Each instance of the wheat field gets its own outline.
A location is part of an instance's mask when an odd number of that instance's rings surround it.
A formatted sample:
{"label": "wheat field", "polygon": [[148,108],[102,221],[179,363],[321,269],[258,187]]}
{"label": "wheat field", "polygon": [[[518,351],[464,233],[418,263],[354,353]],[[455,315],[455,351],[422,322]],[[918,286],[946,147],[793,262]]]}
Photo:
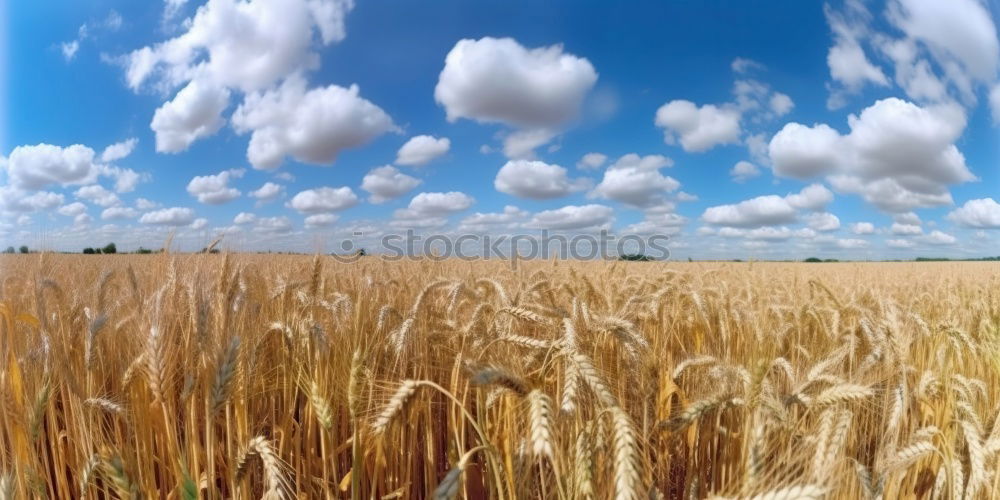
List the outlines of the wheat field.
{"label": "wheat field", "polygon": [[385,262],[371,256],[348,265],[327,257],[240,255],[77,256],[44,254],[2,257],[0,274],[0,498],[598,498],[987,498],[1000,496],[997,339],[1000,327],[1000,268],[990,263],[700,263],[524,262],[515,269],[503,262]]}

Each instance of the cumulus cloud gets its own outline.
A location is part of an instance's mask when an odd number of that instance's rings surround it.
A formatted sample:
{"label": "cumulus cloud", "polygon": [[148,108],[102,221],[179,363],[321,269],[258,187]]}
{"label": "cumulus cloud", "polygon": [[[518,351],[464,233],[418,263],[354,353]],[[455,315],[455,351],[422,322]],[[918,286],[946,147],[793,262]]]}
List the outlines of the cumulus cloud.
{"label": "cumulus cloud", "polygon": [[138,138],[130,138],[124,141],[107,146],[103,151],[101,155],[101,161],[107,163],[114,162],[128,157],[134,150],[138,142]]}
{"label": "cumulus cloud", "polygon": [[196,176],[189,182],[186,189],[190,195],[195,197],[198,201],[205,204],[216,205],[227,203],[239,197],[242,193],[237,189],[229,186],[229,182],[234,179],[241,178],[246,171],[242,169],[231,169],[214,175],[202,176]]}
{"label": "cumulus cloud", "polygon": [[115,179],[115,191],[119,193],[125,193],[134,191],[138,184],[143,181],[148,181],[149,177],[148,174],[144,175],[130,169],[106,165],[99,168],[102,175]]}
{"label": "cumulus cloud", "polygon": [[755,227],[788,223],[794,222],[797,217],[797,211],[785,198],[775,195],[766,195],[747,200],[734,204],[716,206],[707,208],[701,216],[702,220],[710,224],[735,227]]}
{"label": "cumulus cloud", "polygon": [[605,154],[595,152],[591,152],[584,155],[576,164],[577,168],[583,170],[596,170],[604,165],[608,158]]}
{"label": "cumulus cloud", "polygon": [[892,224],[890,229],[891,233],[895,235],[919,235],[923,233],[923,229],[918,225],[908,224],[904,224],[896,222]]}
{"label": "cumulus cloud", "polygon": [[24,191],[11,186],[4,186],[0,185],[0,211],[17,213],[20,212],[32,212],[50,210],[63,204],[65,199],[62,194],[55,193],[44,191],[39,191],[29,194]]}
{"label": "cumulus cloud", "polygon": [[731,64],[731,68],[734,73],[743,74],[753,70],[761,70],[766,69],[764,65],[752,59],[740,57],[736,57]]}
{"label": "cumulus cloud", "polygon": [[339,216],[332,214],[325,213],[323,214],[317,214],[306,217],[304,221],[306,228],[313,229],[333,226],[339,218]]}
{"label": "cumulus cloud", "polygon": [[194,211],[189,208],[175,207],[171,207],[145,213],[139,220],[139,222],[145,224],[171,226],[180,226],[192,223],[195,217]]}
{"label": "cumulus cloud", "polygon": [[526,223],[526,227],[537,229],[562,230],[575,230],[609,228],[614,220],[614,211],[611,207],[595,204],[589,204],[581,206],[568,205],[558,209],[544,211],[537,213]]}
{"label": "cumulus cloud", "polygon": [[286,205],[303,214],[314,214],[340,211],[355,206],[360,200],[350,187],[321,187],[305,190],[296,194]]}
{"label": "cumulus cloud", "polygon": [[101,207],[110,207],[120,205],[122,200],[114,193],[97,184],[93,184],[78,189],[74,194],[78,199],[87,200]]}
{"label": "cumulus cloud", "polygon": [[859,222],[851,225],[851,233],[858,235],[867,235],[874,234],[875,228],[873,224],[869,222]]}
{"label": "cumulus cloud", "polygon": [[140,210],[150,210],[158,207],[160,205],[153,201],[141,197],[136,199],[135,204],[136,208]]}
{"label": "cumulus cloud", "polygon": [[957,242],[957,239],[951,235],[938,230],[935,230],[930,233],[921,237],[921,240],[926,243],[934,245],[951,245]]}
{"label": "cumulus cloud", "polygon": [[451,144],[449,138],[438,138],[428,135],[420,135],[411,138],[400,148],[397,154],[396,164],[407,166],[423,166],[435,159],[446,154],[449,150]]}
{"label": "cumulus cloud", "polygon": [[881,86],[888,86],[889,82],[883,71],[869,61],[861,44],[868,33],[868,25],[871,15],[861,2],[847,2],[848,9],[844,12],[839,12],[827,5],[823,7],[829,25],[834,34],[835,44],[829,49],[827,60],[832,79],[846,86],[849,91],[858,91],[865,83],[872,83]]}
{"label": "cumulus cloud", "polygon": [[156,151],[163,153],[178,153],[187,150],[194,141],[213,135],[226,123],[222,115],[229,103],[230,93],[228,89],[195,79],[176,94],[174,98],[160,106],[155,112],[150,127],[155,133]]}
{"label": "cumulus cloud", "polygon": [[562,197],[574,192],[585,190],[589,187],[589,182],[585,179],[570,179],[567,174],[567,169],[555,164],[548,164],[541,161],[519,160],[513,160],[507,162],[498,172],[494,182],[495,189],[501,192],[523,198],[541,200]]}
{"label": "cumulus cloud", "polygon": [[255,232],[277,234],[285,234],[291,232],[293,228],[293,226],[289,218],[284,216],[279,216],[275,217],[265,217],[259,219],[253,229]]}
{"label": "cumulus cloud", "polygon": [[784,197],[773,195],[762,196],[732,204],[709,207],[700,218],[705,222],[714,225],[734,227],[751,227],[771,226],[795,222],[797,218],[798,210],[820,211],[833,199],[833,194],[820,184],[814,184],[803,188],[800,192],[790,194]]}
{"label": "cumulus cloud", "polygon": [[9,183],[17,188],[35,190],[54,185],[82,185],[94,182],[99,174],[99,166],[94,162],[95,154],[93,149],[79,144],[64,147],[44,144],[20,146],[14,148],[7,160],[7,171]]}
{"label": "cumulus cloud", "polygon": [[394,167],[387,165],[373,169],[364,176],[361,186],[362,189],[370,193],[369,202],[379,204],[399,197],[409,192],[421,184],[422,180],[404,174]]}
{"label": "cumulus cloud", "polygon": [[235,216],[232,222],[237,225],[243,225],[252,224],[257,221],[257,216],[254,214],[246,212],[241,212]]}
{"label": "cumulus cloud", "polygon": [[515,131],[506,135],[503,141],[503,152],[506,157],[512,159],[532,159],[536,156],[534,150],[555,138],[559,134],[556,130],[544,128],[535,128]]}
{"label": "cumulus cloud", "polygon": [[274,201],[284,193],[286,187],[272,182],[267,182],[259,188],[248,193],[249,196],[257,200],[257,205],[262,205]]}
{"label": "cumulus cloud", "polygon": [[671,159],[658,155],[648,155],[643,157],[633,153],[623,156],[605,170],[602,181],[592,191],[591,196],[621,202],[630,207],[642,209],[650,209],[667,205],[667,195],[675,191],[680,187],[680,183],[674,178],[662,175],[660,169],[674,165]]}
{"label": "cumulus cloud", "polygon": [[478,212],[462,219],[457,230],[464,232],[489,232],[499,228],[513,228],[524,219],[530,215],[527,211],[522,210],[515,206],[507,205],[502,212],[494,213],[482,213]]}
{"label": "cumulus cloud", "polygon": [[865,240],[861,239],[836,239],[836,244],[839,248],[844,249],[856,249],[865,248],[869,246],[869,242]]}
{"label": "cumulus cloud", "polygon": [[1000,203],[998,203],[992,198],[986,198],[982,199],[976,199],[967,201],[963,206],[949,213],[946,218],[965,227],[984,229],[995,229],[1000,228]]}
{"label": "cumulus cloud", "polygon": [[476,201],[470,196],[460,192],[423,192],[412,198],[407,208],[395,211],[395,218],[400,219],[412,220],[426,218],[442,218],[467,209]]}
{"label": "cumulus cloud", "polygon": [[729,172],[730,175],[735,182],[742,183],[752,178],[759,176],[761,172],[753,163],[746,161],[738,161]]}
{"label": "cumulus cloud", "polygon": [[101,214],[101,220],[130,219],[138,217],[139,213],[136,209],[129,207],[120,207],[110,207],[103,210]]}
{"label": "cumulus cloud", "polygon": [[905,212],[917,207],[928,207],[952,203],[948,185],[971,181],[975,178],[966,165],[964,157],[954,144],[966,126],[965,116],[961,109],[951,106],[923,107],[895,98],[878,101],[857,116],[851,115],[848,121],[852,132],[842,135],[823,123],[812,127],[794,123],[788,124],[772,138],[769,147],[774,172],[777,176],[806,179],[828,174],[831,183],[838,191],[859,194],[867,201],[888,212]]}
{"label": "cumulus cloud", "polygon": [[355,3],[350,0],[287,0],[279,2],[264,0],[208,0],[184,26],[185,32],[162,43],[137,49],[126,57],[126,81],[133,90],[137,90],[149,80],[154,80],[164,87],[174,87],[196,78],[247,92],[265,88],[292,73],[314,68],[318,65],[318,56],[313,49],[316,38],[325,46],[345,38],[344,19]]}
{"label": "cumulus cloud", "polygon": [[701,152],[706,151],[718,145],[733,144],[738,143],[741,132],[740,120],[742,115],[738,109],[727,107],[720,107],[709,104],[699,107],[692,102],[685,100],[674,100],[663,105],[656,112],[655,125],[664,129],[664,139],[667,144],[673,144],[678,141],[686,152]]}
{"label": "cumulus cloud", "polygon": [[820,184],[812,184],[802,189],[799,193],[787,195],[786,199],[790,205],[796,208],[815,211],[821,210],[828,204],[833,201],[834,197],[832,192]]}
{"label": "cumulus cloud", "polygon": [[61,52],[64,58],[67,62],[72,60],[75,56],[78,51],[79,47],[79,40],[73,40],[69,42],[65,42],[60,45]]}
{"label": "cumulus cloud", "polygon": [[815,212],[806,217],[808,227],[816,231],[825,232],[833,231],[839,229],[841,224],[839,219],[836,215],[826,212]]}
{"label": "cumulus cloud", "polygon": [[87,211],[86,205],[80,202],[74,202],[69,204],[59,207],[57,211],[60,215],[62,215],[70,217],[74,217],[84,213]]}
{"label": "cumulus cloud", "polygon": [[885,242],[891,248],[900,249],[904,249],[911,248],[915,246],[913,242],[905,239],[890,239]]}
{"label": "cumulus cloud", "polygon": [[597,80],[597,72],[588,60],[564,52],[561,45],[529,49],[510,38],[501,39],[486,37],[478,40],[464,39],[459,41],[446,56],[445,65],[435,89],[435,100],[444,107],[449,121],[453,122],[463,118],[484,122],[502,123],[521,128],[549,128],[563,125],[577,116],[583,100]]}
{"label": "cumulus cloud", "polygon": [[200,230],[208,226],[208,220],[205,218],[197,218],[189,224],[189,228],[193,230]]}
{"label": "cumulus cloud", "polygon": [[233,125],[239,134],[251,133],[247,156],[254,169],[276,169],[287,155],[298,161],[313,164],[332,164],[343,150],[363,146],[384,133],[397,130],[391,118],[379,107],[361,97],[359,88],[355,85],[345,88],[334,85],[307,90],[305,80],[297,75],[288,79],[278,88],[249,94],[232,116]]}

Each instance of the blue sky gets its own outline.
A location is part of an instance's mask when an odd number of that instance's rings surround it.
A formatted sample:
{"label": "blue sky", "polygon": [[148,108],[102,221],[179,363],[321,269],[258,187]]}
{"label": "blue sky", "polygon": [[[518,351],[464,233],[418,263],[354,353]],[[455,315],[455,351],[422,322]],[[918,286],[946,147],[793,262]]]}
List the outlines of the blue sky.
{"label": "blue sky", "polygon": [[545,228],[580,234],[606,229],[619,234],[670,234],[674,256],[701,258],[906,258],[919,255],[994,256],[1000,219],[997,187],[1000,182],[1000,53],[996,23],[1000,7],[994,0],[917,0],[805,2],[520,2],[288,0],[168,0],[164,2],[7,2],[3,49],[3,99],[0,129],[0,243],[70,251],[114,241],[123,249],[160,246],[171,231],[180,249],[196,249],[223,233],[225,246],[238,250],[330,251],[346,237],[374,247],[380,234],[412,228],[427,233],[523,234]]}

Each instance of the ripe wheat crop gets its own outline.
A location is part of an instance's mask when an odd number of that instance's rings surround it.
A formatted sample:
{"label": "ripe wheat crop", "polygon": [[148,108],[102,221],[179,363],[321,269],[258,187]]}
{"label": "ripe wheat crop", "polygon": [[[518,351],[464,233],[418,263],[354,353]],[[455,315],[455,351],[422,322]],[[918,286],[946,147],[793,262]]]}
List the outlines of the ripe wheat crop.
{"label": "ripe wheat crop", "polygon": [[860,264],[527,262],[513,270],[501,262],[417,261],[389,263],[370,257],[348,265],[326,257],[230,255],[70,256],[44,254],[0,259],[0,498],[560,498],[622,498],[988,498],[1000,496],[1000,351],[1000,268],[993,264]]}

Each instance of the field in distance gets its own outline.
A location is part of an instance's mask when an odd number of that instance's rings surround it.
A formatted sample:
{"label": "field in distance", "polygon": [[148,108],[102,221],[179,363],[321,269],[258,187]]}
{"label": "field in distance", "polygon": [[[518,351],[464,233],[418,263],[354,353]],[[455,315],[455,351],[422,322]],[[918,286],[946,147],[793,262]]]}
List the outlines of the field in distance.
{"label": "field in distance", "polygon": [[516,270],[504,262],[422,261],[385,262],[370,256],[348,265],[327,257],[257,255],[36,255],[0,256],[0,499],[12,498],[598,498],[988,498],[1000,496],[1000,379],[1000,263],[798,263],[522,262]]}

